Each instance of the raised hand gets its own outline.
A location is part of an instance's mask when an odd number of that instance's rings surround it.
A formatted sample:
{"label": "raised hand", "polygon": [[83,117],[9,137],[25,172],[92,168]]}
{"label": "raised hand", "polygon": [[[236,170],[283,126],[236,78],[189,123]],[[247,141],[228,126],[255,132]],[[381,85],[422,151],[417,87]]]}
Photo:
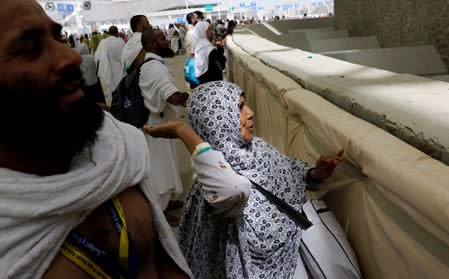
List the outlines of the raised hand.
{"label": "raised hand", "polygon": [[344,161],[343,158],[344,151],[342,148],[336,155],[326,156],[321,156],[317,161],[315,167],[311,169],[308,173],[308,178],[313,180],[318,181],[324,180],[330,177],[333,173],[336,167]]}
{"label": "raised hand", "polygon": [[180,137],[179,133],[179,129],[182,129],[183,125],[184,126],[190,127],[185,122],[177,121],[168,121],[153,127],[146,125],[143,128],[144,132],[152,136],[152,137],[161,138],[178,138]]}
{"label": "raised hand", "polygon": [[153,127],[150,127],[146,125],[143,128],[144,132],[148,134],[153,137],[160,138],[178,138],[182,140],[186,146],[188,150],[192,153],[197,145],[203,142],[203,141],[193,130],[190,125],[185,122],[181,121],[168,121]]}

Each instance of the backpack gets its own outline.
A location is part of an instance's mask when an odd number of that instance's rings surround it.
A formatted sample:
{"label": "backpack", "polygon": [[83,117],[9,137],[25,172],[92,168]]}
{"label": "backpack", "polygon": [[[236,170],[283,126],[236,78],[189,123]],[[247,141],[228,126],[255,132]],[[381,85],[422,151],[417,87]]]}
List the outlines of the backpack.
{"label": "backpack", "polygon": [[192,56],[191,56],[187,58],[184,67],[184,75],[185,79],[189,84],[194,85],[198,85],[201,83],[200,82],[197,78],[195,72],[195,58]]}
{"label": "backpack", "polygon": [[117,87],[112,93],[112,100],[110,112],[116,119],[130,124],[138,128],[142,128],[148,120],[150,111],[145,107],[143,98],[139,84],[140,70],[143,64],[154,59],[152,58],[147,59],[129,74],[122,79]]}

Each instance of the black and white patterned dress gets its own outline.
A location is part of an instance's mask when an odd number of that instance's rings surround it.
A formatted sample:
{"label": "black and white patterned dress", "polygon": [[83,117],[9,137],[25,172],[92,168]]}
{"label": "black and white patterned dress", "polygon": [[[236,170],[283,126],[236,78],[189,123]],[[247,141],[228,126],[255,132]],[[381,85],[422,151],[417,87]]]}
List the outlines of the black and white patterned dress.
{"label": "black and white patterned dress", "polygon": [[[222,218],[212,215],[210,207],[204,197],[201,185],[196,179],[186,199],[185,215],[182,221],[179,233],[180,246],[195,277],[200,279],[223,278],[259,278],[288,279],[292,278],[298,260],[301,231],[286,215],[282,213],[259,192],[253,188],[246,206],[238,217]],[[310,167],[305,161],[289,159],[263,140],[256,137],[249,143],[245,143],[240,134],[240,118],[239,101],[242,91],[237,85],[223,81],[205,83],[194,90],[188,102],[188,107],[191,125],[204,141],[209,142],[214,149],[222,152],[226,160],[235,172],[259,184],[300,211],[305,199],[305,174]]]}

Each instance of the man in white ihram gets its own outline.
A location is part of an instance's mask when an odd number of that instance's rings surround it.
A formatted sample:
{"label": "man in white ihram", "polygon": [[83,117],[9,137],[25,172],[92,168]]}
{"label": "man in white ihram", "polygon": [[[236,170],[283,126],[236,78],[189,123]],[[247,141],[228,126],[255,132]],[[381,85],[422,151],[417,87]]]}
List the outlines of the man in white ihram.
{"label": "man in white ihram", "polygon": [[112,97],[112,93],[120,82],[123,77],[123,66],[121,60],[121,56],[125,43],[118,35],[118,30],[116,26],[111,26],[109,29],[109,37],[101,41],[99,45],[95,54],[95,60],[98,65],[98,73],[105,97],[106,103],[109,107],[111,105]]}
{"label": "man in white ihram", "polygon": [[[175,84],[173,74],[163,57],[173,57],[174,53],[169,46],[169,43],[162,31],[147,29],[142,33],[142,44],[146,52],[145,60],[152,59],[142,65],[140,75],[139,83],[146,107],[150,110],[150,114],[147,125],[154,126],[168,121],[177,119],[179,114],[178,109],[180,105],[184,106],[189,95],[179,91]],[[151,184],[152,189],[159,195],[158,200],[162,210],[166,209],[170,200],[172,193],[181,193],[183,188],[180,180],[175,147],[174,140],[170,139],[156,138],[146,135],[149,146],[151,161],[152,162],[150,171],[152,179]]]}
{"label": "man in white ihram", "polygon": [[65,43],[61,35],[63,27],[50,19],[36,0],[3,0],[0,12],[0,23],[4,36],[0,42],[0,91],[2,98],[0,113],[0,228],[0,278],[78,279],[83,278],[141,278],[182,279],[193,278],[181,251],[150,187],[150,163],[146,139],[141,131],[116,119],[85,97],[82,88],[81,56]]}
{"label": "man in white ihram", "polygon": [[141,41],[142,32],[147,29],[152,29],[152,27],[148,20],[146,16],[142,15],[136,15],[131,18],[130,22],[130,26],[133,33],[131,37],[128,41],[123,49],[122,54],[122,65],[124,66],[124,70],[129,73],[135,68],[137,68],[143,61],[145,54]]}

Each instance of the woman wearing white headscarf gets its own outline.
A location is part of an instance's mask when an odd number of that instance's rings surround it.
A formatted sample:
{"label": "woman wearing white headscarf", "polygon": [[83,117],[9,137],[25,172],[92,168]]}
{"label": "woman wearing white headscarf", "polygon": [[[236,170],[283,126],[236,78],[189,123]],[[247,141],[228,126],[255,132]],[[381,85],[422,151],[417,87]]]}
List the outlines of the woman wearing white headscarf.
{"label": "woman wearing white headscarf", "polygon": [[299,248],[302,229],[254,187],[250,181],[257,183],[300,212],[306,200],[305,191],[310,182],[321,181],[331,176],[336,166],[342,162],[343,149],[335,156],[321,157],[313,168],[307,163],[298,159],[291,159],[282,154],[262,139],[254,136],[254,115],[250,108],[246,106],[244,92],[236,85],[222,80],[201,85],[194,90],[188,101],[189,118],[194,131],[184,123],[169,123],[153,128],[145,127],[145,131],[153,136],[180,137],[192,153],[193,162],[197,176],[186,198],[184,216],[179,232],[179,244],[196,279],[244,278],[286,279],[308,278],[299,253]]}
{"label": "woman wearing white headscarf", "polygon": [[224,53],[224,49],[221,47],[215,47],[211,42],[212,34],[212,29],[209,23],[205,21],[201,21],[194,26],[193,39],[195,47],[194,49],[195,65],[195,73],[197,78],[201,84],[212,81],[223,80],[223,69],[225,68],[226,60]]}
{"label": "woman wearing white headscarf", "polygon": [[80,43],[77,48],[82,58],[82,63],[80,66],[80,70],[81,70],[84,82],[83,90],[86,96],[86,97],[90,99],[96,103],[100,103],[105,104],[105,98],[99,81],[97,75],[97,67],[94,56],[90,54],[90,52],[86,44]]}

